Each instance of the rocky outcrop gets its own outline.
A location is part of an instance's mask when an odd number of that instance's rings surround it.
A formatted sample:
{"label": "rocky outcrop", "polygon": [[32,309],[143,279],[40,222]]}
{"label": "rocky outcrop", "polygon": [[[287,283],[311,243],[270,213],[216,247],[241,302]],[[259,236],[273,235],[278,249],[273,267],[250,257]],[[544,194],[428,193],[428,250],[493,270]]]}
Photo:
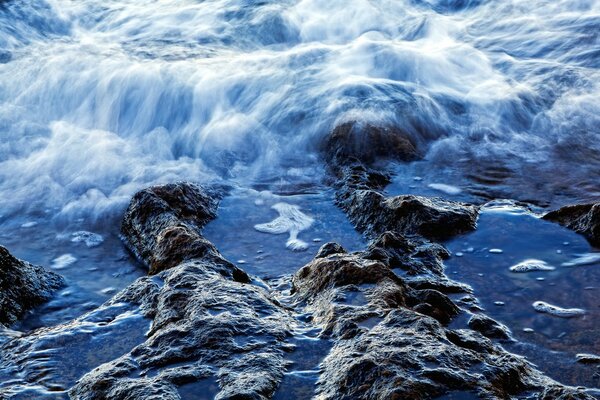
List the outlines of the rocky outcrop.
{"label": "rocky outcrop", "polygon": [[543,219],[558,223],[585,236],[593,246],[600,247],[600,202],[593,204],[582,204],[566,206],[554,211],[549,212],[543,216]]}
{"label": "rocky outcrop", "polygon": [[[0,394],[22,393],[25,386],[33,395],[66,394],[75,399],[181,399],[191,390],[201,391],[203,396],[219,399],[267,399],[273,396],[289,365],[286,355],[293,350],[292,335],[300,320],[333,345],[320,365],[316,397],[324,399],[427,399],[453,392],[473,392],[488,400],[525,396],[530,399],[592,399],[584,391],[564,387],[546,377],[524,359],[510,353],[486,336],[507,339],[498,333],[505,328],[481,314],[473,315],[470,329],[450,326],[459,315],[467,313],[452,300],[452,294],[470,295],[471,288],[445,277],[443,261],[450,255],[444,247],[421,236],[418,231],[401,222],[409,216],[381,220],[377,229],[368,230],[374,239],[365,251],[350,253],[336,243],[325,244],[314,259],[292,276],[291,294],[285,296],[250,278],[245,272],[228,261],[201,235],[200,228],[216,215],[216,199],[204,189],[187,183],[151,187],[135,195],[127,211],[122,228],[124,241],[149,268],[149,276],[140,278],[101,307],[71,322],[16,337],[0,345]],[[285,306],[275,299],[285,297]]]}
{"label": "rocky outcrop", "polygon": [[[220,399],[265,399],[270,397],[277,387],[285,370],[284,356],[289,349],[285,342],[290,334],[291,313],[272,299],[265,287],[251,284],[247,274],[223,258],[213,245],[201,236],[199,228],[214,216],[216,203],[204,189],[191,184],[180,183],[149,188],[137,194],[132,200],[123,223],[123,235],[129,246],[150,268],[151,275],[139,279],[98,309],[70,323],[33,332],[5,343],[0,351],[0,383],[0,393],[7,393],[29,385],[60,393],[67,390],[72,399],[178,399],[187,385],[215,382],[213,391],[205,394]],[[51,350],[58,342],[63,350],[60,355]]]}
{"label": "rocky outcrop", "polygon": [[[470,293],[470,287],[451,281],[444,274],[443,260],[450,255],[442,245],[431,242],[475,229],[479,210],[475,205],[410,195],[386,197],[381,190],[391,181],[384,165],[373,163],[368,154],[339,142],[346,139],[335,130],[328,139],[323,157],[334,177],[338,203],[358,229],[374,240],[365,252],[348,254],[334,244],[327,244],[315,259],[293,277],[293,288],[300,304],[312,315],[312,322],[323,328],[323,333],[334,339],[334,347],[323,362],[318,397],[324,399],[429,399],[453,392],[474,393],[485,399],[501,399],[525,396],[530,399],[560,398],[565,399],[593,399],[583,391],[562,386],[548,378],[523,358],[508,352],[491,340],[510,340],[509,329],[481,313],[476,300],[469,295],[468,309],[478,312],[471,316],[467,325],[470,329],[452,329],[447,326],[457,315],[468,313],[451,300],[451,293]],[[404,150],[397,151],[391,146],[385,157],[402,161],[409,159]]]}
{"label": "rocky outcrop", "polygon": [[[552,393],[555,398],[574,399],[593,399],[583,392],[565,387],[547,378],[523,358],[509,353],[484,336],[507,338],[508,334],[501,325],[482,315],[475,314],[469,324],[473,329],[450,329],[447,324],[462,312],[447,295],[452,292],[439,285],[440,290],[416,288],[411,284],[422,279],[416,276],[401,277],[394,272],[404,254],[404,264],[414,258],[417,246],[395,233],[387,233],[366,251],[348,254],[341,247],[330,244],[324,246],[318,257],[297,272],[293,278],[293,291],[300,307],[312,315],[311,322],[321,328],[323,335],[332,339],[334,345],[322,364],[317,396],[321,399],[429,399],[456,391],[477,393],[481,398],[492,399],[518,398],[545,399]],[[426,246],[421,244],[420,256],[429,258],[429,263],[440,263],[434,270],[443,269],[436,245]],[[419,271],[421,266],[403,269]]]}
{"label": "rocky outcrop", "polygon": [[335,165],[334,169],[337,173],[338,179],[336,183],[338,204],[346,213],[357,229],[372,237],[387,231],[392,230],[406,234],[413,234],[434,240],[449,238],[454,235],[470,231],[475,229],[479,213],[479,207],[464,203],[446,200],[440,198],[409,195],[404,195],[389,197],[384,196],[381,190],[389,181],[389,177],[383,172],[373,170],[360,163],[355,162],[348,165]]}
{"label": "rocky outcrop", "polygon": [[37,306],[50,299],[54,291],[64,285],[64,280],[58,275],[43,268],[18,259],[11,255],[7,249],[0,245],[0,325],[9,325],[15,322],[20,318],[28,311]]}

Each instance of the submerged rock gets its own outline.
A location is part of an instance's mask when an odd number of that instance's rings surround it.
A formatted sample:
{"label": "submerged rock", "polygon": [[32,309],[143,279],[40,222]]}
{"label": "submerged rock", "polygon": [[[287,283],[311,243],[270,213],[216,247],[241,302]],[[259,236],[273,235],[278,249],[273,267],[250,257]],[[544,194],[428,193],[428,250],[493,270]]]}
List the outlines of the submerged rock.
{"label": "submerged rock", "polygon": [[354,158],[368,164],[384,158],[398,159],[404,161],[413,160],[421,158],[415,144],[411,139],[410,135],[398,127],[392,126],[377,126],[372,124],[355,121],[343,123],[335,127],[322,145],[322,150],[326,158],[336,159],[340,162],[344,162],[350,158]]}
{"label": "submerged rock", "polygon": [[594,204],[582,204],[566,206],[554,211],[549,212],[543,216],[543,219],[558,223],[585,236],[593,246],[600,247],[600,203]]}
{"label": "submerged rock", "polygon": [[578,362],[585,364],[600,364],[600,357],[599,355],[583,353],[581,353],[576,355],[576,358]]}
{"label": "submerged rock", "polygon": [[18,259],[11,255],[7,249],[0,245],[0,325],[9,325],[15,322],[28,311],[37,306],[50,299],[54,292],[65,284],[62,277],[57,274],[40,267]]}

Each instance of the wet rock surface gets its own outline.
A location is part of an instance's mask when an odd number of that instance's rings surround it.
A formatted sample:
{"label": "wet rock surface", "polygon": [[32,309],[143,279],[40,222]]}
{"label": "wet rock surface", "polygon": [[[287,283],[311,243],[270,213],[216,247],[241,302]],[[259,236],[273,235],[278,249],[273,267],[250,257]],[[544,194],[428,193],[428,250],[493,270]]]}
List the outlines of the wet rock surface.
{"label": "wet rock surface", "polygon": [[600,247],[600,203],[588,204],[569,205],[543,215],[543,219],[554,222],[556,222],[585,236],[593,246]]}
{"label": "wet rock surface", "polygon": [[[304,310],[312,315],[311,322],[321,328],[323,335],[333,339],[334,345],[322,364],[322,372],[319,379],[318,397],[326,399],[385,398],[410,399],[428,399],[455,391],[469,391],[485,398],[508,398],[521,395],[525,398],[547,398],[549,391],[560,398],[593,398],[583,393],[566,388],[546,377],[521,357],[509,353],[486,337],[506,339],[510,336],[507,329],[486,316],[475,314],[468,325],[473,329],[452,329],[447,325],[460,313],[465,313],[450,298],[441,285],[439,290],[414,288],[413,282],[423,280],[417,275],[401,277],[394,273],[399,252],[407,251],[407,260],[417,250],[409,245],[403,248],[377,247],[377,260],[370,258],[375,249],[350,254],[339,252],[316,258],[293,276],[293,291]],[[421,257],[428,256],[431,262],[440,264],[434,271],[443,267],[435,245],[427,249],[420,248]],[[389,233],[383,236],[396,236],[395,244],[404,242],[396,234]],[[390,242],[381,238],[376,243]],[[329,244],[325,248],[335,247]]]}
{"label": "wet rock surface", "polygon": [[[184,183],[150,188],[137,194],[131,202],[123,224],[123,234],[130,248],[150,266],[151,276],[141,278],[98,309],[70,323],[51,328],[44,328],[6,342],[1,350],[0,367],[10,379],[0,386],[0,392],[9,395],[22,392],[22,388],[30,386],[55,391],[60,398],[68,391],[69,397],[80,399],[180,399],[179,389],[189,384],[218,379],[217,390],[202,395],[218,398],[270,398],[285,372],[285,341],[289,334],[291,319],[289,312],[271,298],[264,287],[246,283],[250,280],[245,273],[223,258],[215,248],[200,235],[198,228],[214,215],[216,204],[200,187]],[[111,326],[130,319],[112,334],[117,340],[103,349],[95,347]],[[104,350],[101,355],[69,363],[70,358],[78,360],[84,349]],[[37,361],[40,352],[44,353],[44,360]],[[56,347],[62,348],[64,354],[57,354]],[[134,315],[138,324],[130,323]]]}
{"label": "wet rock surface", "polygon": [[0,245],[0,326],[12,324],[22,317],[26,312],[50,299],[55,291],[65,284],[63,278],[56,274],[43,268],[18,259],[11,255],[7,249]]}
{"label": "wet rock surface", "polygon": [[405,161],[419,159],[420,155],[416,144],[409,134],[396,126],[381,126],[355,121],[349,121],[336,126],[322,144],[322,151],[328,159],[346,159],[352,156],[362,162],[370,164],[383,158],[399,159]]}
{"label": "wet rock surface", "polygon": [[350,219],[359,230],[370,236],[375,236],[389,230],[397,231],[406,234],[415,234],[430,239],[438,240],[475,229],[479,211],[477,206],[434,197],[430,198],[421,196],[409,195],[404,195],[389,197],[384,196],[380,190],[385,186],[389,178],[383,173],[371,170],[360,163],[355,162],[349,165],[335,165],[335,169],[339,178],[336,184],[338,188],[337,197],[338,204],[347,214]]}
{"label": "wet rock surface", "polygon": [[[582,390],[566,387],[546,377],[525,359],[504,350],[496,340],[510,338],[508,329],[479,312],[471,316],[468,329],[454,325],[455,320],[470,313],[461,307],[476,308],[477,300],[457,304],[452,297],[471,297],[471,287],[445,277],[444,262],[451,254],[417,228],[431,218],[439,229],[458,220],[476,222],[477,207],[435,200],[424,206],[427,211],[389,216],[384,209],[370,210],[371,202],[358,202],[351,208],[343,208],[349,213],[364,213],[379,221],[364,231],[374,239],[364,251],[350,253],[337,243],[324,244],[313,259],[291,278],[291,292],[285,296],[226,260],[199,230],[216,215],[217,201],[215,194],[193,184],[181,183],[148,188],[133,197],[122,224],[123,241],[149,268],[149,275],[139,279],[97,309],[69,323],[17,335],[0,342],[0,393],[8,398],[28,392],[31,397],[90,399],[193,399],[195,391],[205,397],[221,399],[268,399],[275,395],[290,367],[289,352],[300,352],[294,359],[304,356],[294,343],[299,319],[328,344],[318,351],[310,347],[311,362],[319,363],[315,388],[297,387],[293,392],[324,399],[428,399],[452,393],[470,393],[489,399],[523,398],[532,399],[593,399]],[[372,189],[385,174],[369,172],[374,178],[360,182]],[[344,175],[338,186],[343,195],[352,176]]]}
{"label": "wet rock surface", "polygon": [[[458,315],[468,313],[451,300],[451,293],[470,293],[470,287],[449,280],[444,274],[443,261],[450,253],[435,241],[475,229],[479,211],[477,206],[435,198],[416,196],[386,197],[381,190],[391,181],[385,166],[371,164],[361,152],[342,152],[338,150],[323,156],[335,178],[338,203],[358,229],[374,239],[369,249],[361,253],[343,254],[324,251],[325,257],[317,258],[294,276],[294,289],[308,311],[313,313],[313,322],[324,327],[323,332],[336,338],[334,347],[324,361],[318,389],[320,398],[341,399],[367,398],[426,399],[454,392],[476,393],[481,398],[577,399],[594,397],[582,390],[563,386],[547,377],[522,357],[509,353],[492,340],[510,340],[509,329],[481,313],[476,300],[463,304],[478,312],[470,317],[467,329],[451,329],[450,324]],[[400,152],[387,157],[402,161],[407,158]],[[363,299],[358,303],[347,304],[349,292],[352,299]],[[336,134],[329,138],[335,142]]]}

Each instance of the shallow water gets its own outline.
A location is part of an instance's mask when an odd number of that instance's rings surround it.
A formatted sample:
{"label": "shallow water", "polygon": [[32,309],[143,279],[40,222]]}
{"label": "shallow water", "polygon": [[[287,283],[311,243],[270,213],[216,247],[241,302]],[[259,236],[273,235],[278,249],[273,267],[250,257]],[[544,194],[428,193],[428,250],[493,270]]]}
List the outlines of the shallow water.
{"label": "shallow water", "polygon": [[8,248],[15,256],[34,264],[41,265],[63,276],[66,280],[67,286],[60,290],[53,299],[38,308],[12,328],[25,331],[43,326],[50,326],[69,321],[96,308],[139,277],[146,274],[146,269],[135,260],[124,247],[118,236],[118,225],[105,231],[94,226],[95,233],[102,236],[103,241],[91,247],[80,241],[72,241],[77,238],[72,234],[91,228],[82,222],[64,227],[58,227],[41,223],[34,226],[22,227],[26,222],[14,218],[9,224],[4,224],[0,234],[0,244]]}
{"label": "shallow water", "polygon": [[[451,278],[470,284],[487,314],[508,326],[517,342],[504,345],[509,349],[525,356],[551,377],[568,384],[600,388],[600,369],[592,365],[586,365],[576,362],[576,353],[600,353],[600,259],[585,265],[564,266],[584,254],[600,254],[600,249],[593,249],[583,237],[552,223],[541,220],[527,211],[507,205],[484,209],[479,220],[477,231],[457,238],[447,243],[448,247],[453,253],[453,257],[446,262],[446,272]],[[539,300],[563,308],[575,308],[585,310],[585,314],[566,318],[535,311],[533,304]],[[517,273],[510,270],[511,266],[531,258],[542,260],[556,268],[551,271],[537,271]],[[502,249],[502,253],[489,253],[492,248]]]}
{"label": "shallow water", "polygon": [[[324,244],[331,241],[339,243],[349,251],[359,250],[365,246],[365,239],[355,231],[343,212],[334,205],[332,192],[328,190],[323,193],[303,193],[280,195],[268,191],[240,190],[225,198],[220,205],[217,218],[206,226],[203,233],[206,238],[213,242],[226,258],[236,263],[249,273],[264,278],[276,277],[282,275],[291,275],[313,258],[320,247]],[[301,211],[315,221],[309,227],[298,234],[298,238],[307,243],[307,249],[302,251],[293,251],[287,248],[288,233],[272,234],[256,231],[255,225],[271,221],[279,215],[271,206],[282,203],[298,206]]]}

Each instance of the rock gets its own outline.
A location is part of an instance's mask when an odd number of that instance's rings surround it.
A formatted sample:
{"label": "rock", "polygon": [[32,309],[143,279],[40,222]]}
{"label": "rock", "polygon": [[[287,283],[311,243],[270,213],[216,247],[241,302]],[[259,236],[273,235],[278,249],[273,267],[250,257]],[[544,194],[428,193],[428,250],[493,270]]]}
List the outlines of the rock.
{"label": "rock", "polygon": [[357,159],[367,165],[383,158],[387,158],[405,161],[421,158],[409,134],[394,126],[378,126],[368,123],[354,121],[343,123],[335,127],[322,145],[322,152],[326,158],[343,164],[352,159]]}
{"label": "rock", "polygon": [[64,281],[62,277],[54,273],[43,268],[18,259],[11,255],[7,249],[0,245],[0,325],[9,325],[15,322],[25,314],[26,312],[50,299],[55,291],[64,285]]}
{"label": "rock", "polygon": [[229,262],[201,235],[199,228],[215,215],[216,203],[204,188],[182,183],[151,188],[137,194],[131,202],[123,224],[124,239],[135,253],[153,267],[150,276],[140,278],[99,308],[73,321],[53,327],[40,329],[2,344],[0,350],[0,393],[17,393],[25,387],[35,392],[34,398],[45,396],[51,391],[68,391],[70,397],[80,399],[179,399],[184,386],[208,381],[215,382],[215,392],[206,395],[218,399],[268,399],[280,383],[286,367],[285,355],[293,321],[290,311],[271,298],[269,291],[262,286],[250,284],[247,274]]}
{"label": "rock", "polygon": [[593,246],[600,247],[600,202],[593,204],[582,204],[566,206],[554,211],[549,212],[543,216],[543,219],[558,223],[585,236]]}
{"label": "rock", "polygon": [[218,399],[269,399],[278,387],[290,362],[284,356],[293,346],[290,339],[301,320],[308,331],[320,330],[320,338],[327,342],[328,353],[320,365],[316,399],[429,399],[455,391],[476,393],[482,398],[515,398],[524,395],[582,399],[592,399],[580,390],[564,387],[543,375],[524,359],[508,352],[474,330],[451,330],[447,324],[462,311],[446,294],[470,289],[449,280],[443,273],[447,250],[417,234],[396,229],[376,235],[366,251],[349,253],[333,242],[323,246],[315,258],[293,275],[291,295],[282,306],[275,291],[251,280],[245,272],[228,261],[201,235],[200,228],[216,215],[216,199],[206,190],[194,185],[182,183],[149,188],[135,195],[127,211],[122,230],[125,242],[149,267],[149,276],[140,278],[99,308],[71,322],[13,337],[0,344],[0,392],[11,394],[28,387],[34,399],[54,392],[83,400],[123,399],[132,400],[151,398],[182,399],[188,386],[201,385],[204,395]]}
{"label": "rock", "polygon": [[484,315],[480,314],[475,314],[468,320],[468,326],[472,329],[479,332],[485,336],[489,338],[504,339],[510,339],[510,332],[507,327],[488,317]]}
{"label": "rock", "polygon": [[475,229],[479,213],[479,207],[464,203],[435,198],[410,195],[404,195],[392,197],[385,197],[378,189],[382,183],[380,179],[372,178],[380,175],[359,164],[336,168],[340,177],[337,182],[337,203],[347,214],[352,223],[361,231],[372,237],[376,236],[386,231],[394,231],[405,234],[416,234],[432,240],[444,239]]}
{"label": "rock", "polygon": [[428,198],[420,196],[406,195],[387,198],[375,191],[369,190],[358,190],[340,203],[358,229],[371,235],[380,234],[386,231],[393,231],[405,234],[415,234],[430,239],[442,239],[475,229],[478,216],[478,208],[472,205],[435,198]]}
{"label": "rock", "polygon": [[[516,398],[522,395],[542,395],[548,387],[554,387],[558,394],[572,391],[546,377],[521,357],[508,353],[478,332],[471,330],[452,330],[443,325],[460,311],[446,295],[433,289],[416,290],[410,287],[404,279],[390,273],[389,256],[374,260],[366,257],[376,250],[372,248],[368,251],[349,254],[337,254],[316,258],[296,273],[293,278],[294,297],[312,317],[310,321],[333,342],[333,347],[322,363],[316,396],[320,399],[377,399],[386,398],[414,400],[434,398],[455,391],[471,391],[483,398]],[[398,243],[397,255],[416,249],[395,234],[387,234],[374,243],[385,243],[389,246],[376,253],[383,254],[391,252],[391,242]],[[376,320],[366,327],[362,322],[368,317]],[[579,397],[592,399],[581,391],[574,391]]]}
{"label": "rock", "polygon": [[578,362],[585,364],[600,364],[600,357],[599,355],[591,354],[581,353],[576,355],[576,358]]}
{"label": "rock", "polygon": [[314,258],[323,258],[333,254],[342,254],[346,253],[346,251],[342,246],[338,244],[333,242],[331,242],[324,244],[319,250]]}
{"label": "rock", "polygon": [[125,214],[121,229],[125,244],[149,269],[150,275],[178,265],[186,260],[199,259],[212,260],[215,268],[224,275],[230,276],[241,282],[249,282],[247,274],[223,258],[213,244],[201,236],[199,231],[206,223],[215,218],[218,204],[217,196],[193,184],[187,183],[178,183],[148,188],[137,193],[133,198]]}

